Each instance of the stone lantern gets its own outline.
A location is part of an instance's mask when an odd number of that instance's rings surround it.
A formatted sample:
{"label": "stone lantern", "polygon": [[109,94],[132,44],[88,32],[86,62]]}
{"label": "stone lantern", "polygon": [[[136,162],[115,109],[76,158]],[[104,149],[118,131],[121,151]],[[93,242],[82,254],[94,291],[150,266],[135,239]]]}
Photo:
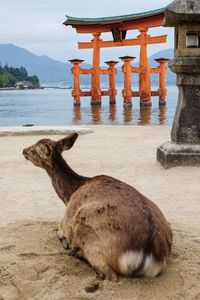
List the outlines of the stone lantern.
{"label": "stone lantern", "polygon": [[171,133],[171,141],[160,146],[157,150],[157,160],[162,164],[164,168],[181,165],[200,165],[200,0],[175,0],[165,8],[165,21],[164,26],[171,27],[175,27],[175,45],[174,58],[169,61],[169,66],[172,71],[177,74],[177,84],[179,91],[178,103]]}

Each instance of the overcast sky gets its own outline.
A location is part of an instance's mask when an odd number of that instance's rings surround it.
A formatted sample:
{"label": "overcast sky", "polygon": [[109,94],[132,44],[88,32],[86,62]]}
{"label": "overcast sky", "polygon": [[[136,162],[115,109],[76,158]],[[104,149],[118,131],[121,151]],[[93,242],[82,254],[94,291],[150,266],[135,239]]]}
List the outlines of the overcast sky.
{"label": "overcast sky", "polygon": [[[58,60],[65,62],[69,59],[77,57],[85,60],[90,63],[91,61],[91,50],[78,50],[76,42],[81,41],[90,41],[91,35],[76,34],[76,31],[70,27],[67,27],[61,24],[66,20],[65,15],[80,17],[97,17],[119,15],[135,13],[161,8],[172,2],[172,0],[157,0],[152,1],[146,0],[84,0],[35,0],[31,1],[27,0],[0,0],[0,43],[3,44],[11,43],[21,47],[25,48],[38,55],[46,55]],[[119,56],[126,55],[138,56],[138,46],[124,47],[109,49],[102,49],[101,56],[102,61],[113,59],[118,59]],[[173,47],[173,29],[163,27],[150,30],[151,35],[168,34],[168,40],[167,44],[163,44],[150,46],[148,51],[150,55],[160,50]],[[138,31],[130,31],[128,37],[136,37]],[[106,34],[104,38],[110,38]]]}

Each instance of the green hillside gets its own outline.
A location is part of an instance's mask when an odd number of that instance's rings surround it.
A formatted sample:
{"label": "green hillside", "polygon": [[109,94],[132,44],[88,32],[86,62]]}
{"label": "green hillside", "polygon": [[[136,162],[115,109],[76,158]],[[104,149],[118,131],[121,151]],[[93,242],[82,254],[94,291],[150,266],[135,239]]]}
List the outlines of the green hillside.
{"label": "green hillside", "polygon": [[28,76],[28,72],[27,71],[24,67],[16,68],[10,67],[7,65],[6,64],[3,68],[0,64],[0,88],[10,87],[14,87],[15,86],[17,82],[27,81],[31,83],[32,83],[33,88],[38,88],[40,87],[40,83],[38,77],[34,75],[35,76]]}

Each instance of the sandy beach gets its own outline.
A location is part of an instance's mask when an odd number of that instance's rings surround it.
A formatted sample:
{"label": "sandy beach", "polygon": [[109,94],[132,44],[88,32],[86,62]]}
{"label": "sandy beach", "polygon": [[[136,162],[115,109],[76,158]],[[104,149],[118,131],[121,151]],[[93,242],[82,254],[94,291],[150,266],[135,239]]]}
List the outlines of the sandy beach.
{"label": "sandy beach", "polygon": [[[45,136],[38,135],[0,136],[0,296],[0,300],[28,300],[32,299],[55,300],[81,300],[85,299],[110,300],[154,300],[177,299],[196,300],[200,299],[200,183],[200,169],[196,167],[180,167],[164,170],[156,161],[156,147],[170,139],[170,127],[154,126],[86,126],[94,132],[81,135],[72,149],[64,153],[64,157],[72,168],[81,175],[92,176],[99,174],[106,174],[124,181],[136,188],[159,206],[172,226],[174,236],[173,249],[166,272],[157,278],[153,279],[137,279],[120,277],[118,284],[99,280],[94,272],[88,264],[68,255],[61,245],[56,236],[55,230],[64,213],[64,206],[57,196],[45,171],[34,166],[23,158],[22,150]],[[52,135],[47,137],[58,140],[62,135]]]}

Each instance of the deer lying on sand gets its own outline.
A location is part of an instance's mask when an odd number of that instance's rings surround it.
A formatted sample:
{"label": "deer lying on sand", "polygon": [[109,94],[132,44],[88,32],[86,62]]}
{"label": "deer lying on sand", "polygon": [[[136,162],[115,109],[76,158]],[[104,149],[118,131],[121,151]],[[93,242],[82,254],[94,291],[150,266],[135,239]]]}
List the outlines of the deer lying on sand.
{"label": "deer lying on sand", "polygon": [[65,214],[57,233],[65,248],[69,248],[75,253],[87,260],[103,278],[113,281],[117,281],[119,273],[126,276],[141,276],[154,277],[160,274],[166,263],[166,259],[170,253],[172,242],[172,232],[169,224],[158,207],[134,188],[123,182],[111,177],[103,175],[97,176],[91,178],[80,176],[71,169],[62,157],[62,152],[71,148],[78,136],[76,132],[65,138],[55,141],[48,139],[42,139],[30,147],[23,150],[23,153],[26,159],[30,160],[33,164],[46,170],[51,179],[55,191],[65,204],[66,208]]}

